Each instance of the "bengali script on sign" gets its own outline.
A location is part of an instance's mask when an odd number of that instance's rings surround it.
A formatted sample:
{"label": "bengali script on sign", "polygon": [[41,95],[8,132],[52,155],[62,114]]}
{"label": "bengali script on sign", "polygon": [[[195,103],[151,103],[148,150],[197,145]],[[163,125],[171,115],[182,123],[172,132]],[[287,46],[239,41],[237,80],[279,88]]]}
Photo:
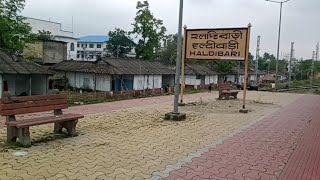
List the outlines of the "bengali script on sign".
{"label": "bengali script on sign", "polygon": [[187,30],[186,37],[187,37],[185,46],[186,50],[186,59],[194,59],[217,60],[246,60],[247,43],[248,33],[248,28],[238,28],[236,29],[229,29],[195,30],[193,29]]}

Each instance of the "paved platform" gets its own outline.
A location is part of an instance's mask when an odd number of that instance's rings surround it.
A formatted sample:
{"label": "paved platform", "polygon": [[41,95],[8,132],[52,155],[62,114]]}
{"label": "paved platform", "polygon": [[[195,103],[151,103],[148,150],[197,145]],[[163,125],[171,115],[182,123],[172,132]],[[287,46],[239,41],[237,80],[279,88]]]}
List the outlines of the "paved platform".
{"label": "paved platform", "polygon": [[[172,96],[157,97],[91,105],[80,106],[69,108],[68,112],[82,113],[87,115],[78,125],[79,136],[72,138],[56,136],[52,134],[52,125],[37,126],[31,129],[33,142],[33,146],[28,149],[8,146],[5,142],[6,128],[0,128],[0,180],[41,179],[82,179],[86,180],[97,179],[211,179],[263,179],[307,180],[319,179],[319,172],[320,163],[319,158],[320,106],[320,96],[290,94],[282,93],[249,92],[248,108],[253,112],[244,115],[238,112],[242,102],[238,100],[222,101],[215,101],[217,94],[201,93],[186,96],[186,101],[198,102],[196,106],[185,106],[180,109],[188,114],[187,120],[182,122],[163,121],[163,115],[172,109]],[[13,155],[18,151],[26,151],[29,155],[18,157]]]}
{"label": "paved platform", "polygon": [[[168,103],[172,103],[174,98],[175,97],[171,95],[169,96],[160,96],[145,98],[126,100],[103,103],[86,105],[85,105],[69,107],[68,109],[63,110],[64,112],[69,113],[78,113],[86,115],[86,116],[89,115],[105,113],[122,110],[135,107],[140,107],[161,104]],[[211,96],[211,97],[218,93],[215,92],[213,93],[205,93],[189,94],[185,95],[185,101],[189,101],[196,100],[200,98],[206,98]],[[47,114],[51,114],[53,112],[45,112],[41,113],[37,113],[25,115],[21,115],[20,117],[24,118],[28,118],[38,116],[42,116]],[[5,127],[4,122],[5,124],[5,117],[0,116],[0,128],[1,128]]]}
{"label": "paved platform", "polygon": [[164,178],[168,180],[173,179],[181,180],[192,179],[213,179],[217,180],[224,179],[246,179],[250,180],[257,179],[267,180],[272,179],[295,180],[316,180],[320,179],[320,104],[320,96],[305,95],[289,105],[283,108],[238,134],[235,135],[215,147],[211,148],[199,156],[199,154],[194,157],[190,163],[185,164],[180,168],[174,165],[169,167],[163,171],[154,173],[153,179],[160,179]]}

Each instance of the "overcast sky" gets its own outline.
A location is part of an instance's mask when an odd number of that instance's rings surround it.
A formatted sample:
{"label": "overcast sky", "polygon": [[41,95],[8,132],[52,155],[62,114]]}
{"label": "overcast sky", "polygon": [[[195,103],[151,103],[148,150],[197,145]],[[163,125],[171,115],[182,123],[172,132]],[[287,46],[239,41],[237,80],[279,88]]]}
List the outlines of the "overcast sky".
{"label": "overcast sky", "polygon": [[[280,4],[267,2],[264,0],[184,0],[184,17],[183,24],[185,24],[190,28],[207,28],[240,27],[246,26],[250,22],[252,25],[251,44],[251,52],[255,55],[257,35],[261,35],[261,55],[267,51],[276,54]],[[72,15],[74,20],[74,32],[77,37],[88,35],[94,35],[107,34],[108,31],[118,27],[128,31],[132,30],[132,25],[136,11],[136,0],[26,0],[26,7],[22,14],[29,17],[45,19],[62,23],[64,30],[71,30],[72,24]],[[317,42],[320,40],[320,0],[292,0],[284,5],[283,10],[283,19],[280,52],[289,53],[290,51],[291,42],[295,42],[295,54],[296,58],[311,58]],[[177,33],[179,0],[149,0],[151,10],[158,19],[162,19],[169,33]]]}

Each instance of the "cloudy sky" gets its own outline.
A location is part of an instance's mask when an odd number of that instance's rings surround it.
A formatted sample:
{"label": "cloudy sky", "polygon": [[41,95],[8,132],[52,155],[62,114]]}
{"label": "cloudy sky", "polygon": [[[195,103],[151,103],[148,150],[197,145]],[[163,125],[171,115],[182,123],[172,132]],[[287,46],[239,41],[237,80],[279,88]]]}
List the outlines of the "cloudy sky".
{"label": "cloudy sky", "polygon": [[[251,37],[251,52],[255,53],[257,36],[261,34],[261,55],[265,52],[270,52],[276,54],[280,4],[267,2],[264,0],[184,0],[184,18],[183,23],[190,28],[202,28],[241,27],[246,26],[249,22],[253,25]],[[108,31],[118,27],[128,31],[132,30],[132,25],[136,11],[136,0],[26,0],[26,6],[22,14],[29,17],[45,19],[62,23],[65,30],[71,30],[73,16],[74,22],[74,31],[76,36],[94,35],[107,34]],[[291,42],[295,42],[295,56],[298,58],[311,58],[317,42],[320,40],[320,0],[292,0],[284,5],[283,12],[282,34],[280,50],[282,54],[289,53]],[[157,18],[162,19],[169,33],[177,33],[179,0],[149,0],[151,10]]]}

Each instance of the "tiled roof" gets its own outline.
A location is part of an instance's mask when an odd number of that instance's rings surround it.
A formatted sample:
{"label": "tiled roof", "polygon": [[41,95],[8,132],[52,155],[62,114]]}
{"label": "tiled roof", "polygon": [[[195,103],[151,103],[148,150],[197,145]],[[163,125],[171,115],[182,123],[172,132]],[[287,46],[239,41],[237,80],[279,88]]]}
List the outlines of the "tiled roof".
{"label": "tiled roof", "polygon": [[176,73],[167,67],[158,62],[152,61],[148,61],[133,59],[113,59],[105,58],[95,62],[81,61],[63,61],[49,68],[56,71],[73,72],[84,72],[88,73],[109,74],[116,74],[133,75],[137,74],[150,75],[154,74],[155,75],[172,75]]}
{"label": "tiled roof", "polygon": [[218,74],[218,73],[208,67],[204,66],[205,65],[193,64],[187,64],[185,68],[185,74],[188,75],[214,75]]}
{"label": "tiled roof", "polygon": [[24,59],[0,49],[0,74],[52,74],[54,73],[47,69],[46,69],[35,63]]}

